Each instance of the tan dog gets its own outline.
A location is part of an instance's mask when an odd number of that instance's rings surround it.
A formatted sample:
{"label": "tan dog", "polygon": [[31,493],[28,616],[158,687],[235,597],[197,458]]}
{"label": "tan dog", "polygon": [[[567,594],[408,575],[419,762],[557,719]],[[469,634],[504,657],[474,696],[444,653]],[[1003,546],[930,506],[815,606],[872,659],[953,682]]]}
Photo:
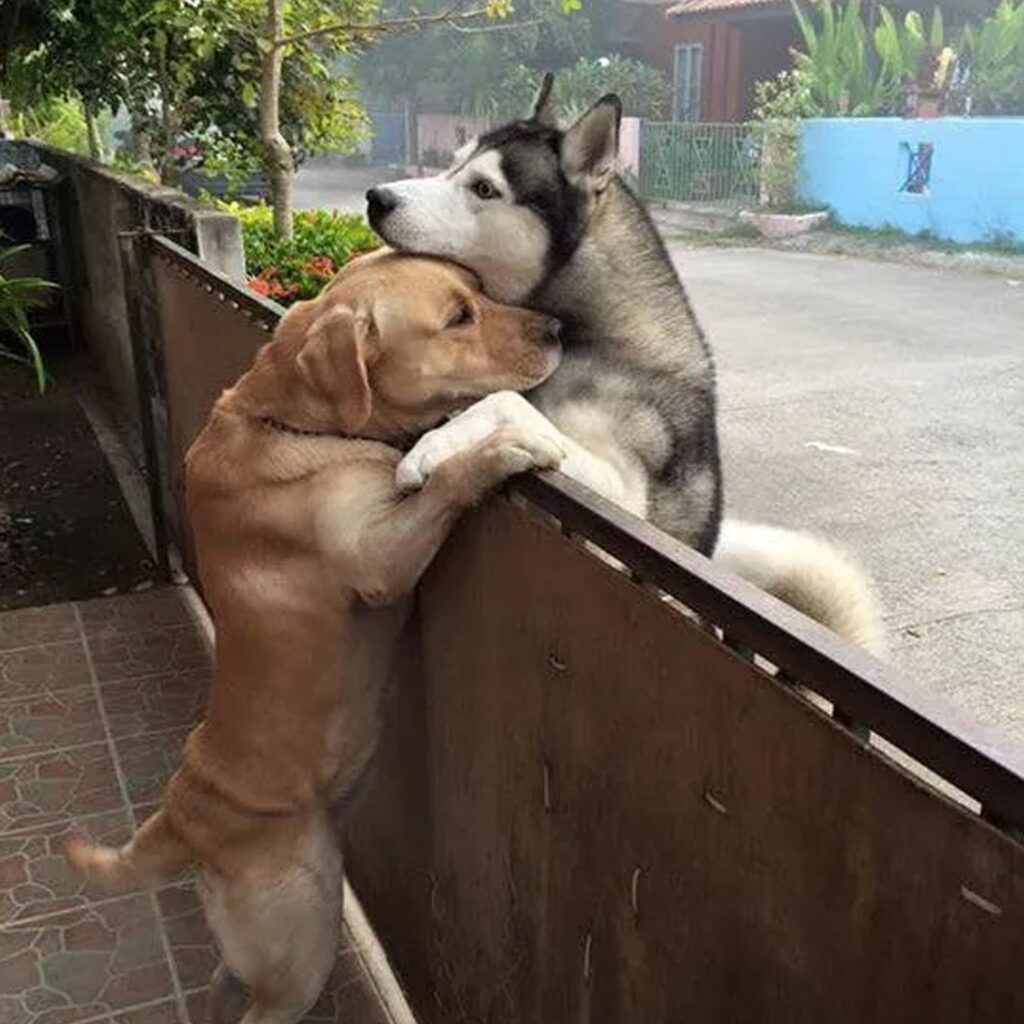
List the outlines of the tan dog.
{"label": "tan dog", "polygon": [[211,992],[211,1016],[218,1019],[232,974],[253,990],[244,1024],[289,1024],[300,1019],[318,997],[335,961],[341,914],[341,856],[326,808],[348,794],[376,747],[381,689],[409,595],[460,514],[510,475],[559,463],[562,454],[550,441],[503,429],[444,464],[419,493],[399,496],[393,480],[401,452],[385,443],[412,437],[455,410],[497,389],[533,387],[558,365],[557,321],[486,300],[467,271],[439,262],[386,252],[361,259],[342,272],[320,298],[293,306],[249,372],[223,394],[187,456],[187,490],[203,588],[218,629],[215,678],[205,719],[186,740],[183,765],[168,785],[163,805],[120,851],[73,841],[68,855],[81,872],[119,889],[160,882],[193,865],[200,870],[206,914],[224,955]]}

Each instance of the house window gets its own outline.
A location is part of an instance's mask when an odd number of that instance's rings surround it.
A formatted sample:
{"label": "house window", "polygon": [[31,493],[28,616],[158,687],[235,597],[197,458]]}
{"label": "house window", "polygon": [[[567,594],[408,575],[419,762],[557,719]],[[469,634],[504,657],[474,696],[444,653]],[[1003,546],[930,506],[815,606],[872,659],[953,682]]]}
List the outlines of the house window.
{"label": "house window", "polygon": [[674,79],[673,120],[678,121],[699,121],[701,112],[701,81],[703,50],[702,44],[685,44],[674,47]]}

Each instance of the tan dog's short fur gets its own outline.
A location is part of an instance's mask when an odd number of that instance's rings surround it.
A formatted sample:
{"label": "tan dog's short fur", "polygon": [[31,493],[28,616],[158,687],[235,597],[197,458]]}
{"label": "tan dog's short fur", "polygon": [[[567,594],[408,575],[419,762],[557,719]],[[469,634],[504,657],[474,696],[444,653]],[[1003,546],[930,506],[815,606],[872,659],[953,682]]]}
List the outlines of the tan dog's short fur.
{"label": "tan dog's short fur", "polygon": [[382,682],[410,593],[461,512],[513,473],[557,464],[562,454],[550,441],[503,429],[445,463],[421,491],[407,497],[396,492],[393,475],[401,454],[385,442],[411,437],[487,392],[533,387],[557,366],[558,351],[548,318],[488,301],[467,272],[439,262],[383,252],[350,264],[319,299],[293,306],[249,372],[223,394],[187,456],[187,490],[202,583],[218,629],[215,679],[205,719],[186,741],[183,765],[168,785],[162,806],[120,851],[73,841],[68,854],[82,872],[116,888],[159,882],[194,864],[200,871],[205,908],[226,962],[214,982],[219,997],[233,974],[253,990],[245,1024],[291,1024],[315,1002],[334,963],[341,910],[341,858],[326,809],[349,793],[375,749]]}

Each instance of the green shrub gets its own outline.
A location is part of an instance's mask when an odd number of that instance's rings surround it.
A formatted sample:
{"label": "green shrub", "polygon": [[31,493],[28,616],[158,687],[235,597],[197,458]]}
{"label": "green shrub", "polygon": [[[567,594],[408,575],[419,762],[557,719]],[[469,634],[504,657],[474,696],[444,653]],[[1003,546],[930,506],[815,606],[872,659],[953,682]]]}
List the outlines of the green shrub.
{"label": "green shrub", "polygon": [[[34,374],[40,394],[44,391],[47,383],[47,373],[42,356],[32,334],[27,311],[34,306],[42,305],[44,301],[42,293],[45,289],[58,288],[56,284],[37,278],[10,278],[0,270],[0,358],[8,359],[28,366]],[[15,246],[0,250],[0,264],[30,247]],[[11,337],[19,344],[17,349],[11,347],[7,341]]]}
{"label": "green shrub", "polygon": [[219,206],[238,217],[242,225],[247,274],[250,288],[285,305],[316,296],[339,269],[353,257],[380,246],[380,241],[360,215],[324,210],[297,211],[294,216],[294,237],[288,241],[274,235],[272,209],[264,204],[247,207],[236,203],[220,203]]}

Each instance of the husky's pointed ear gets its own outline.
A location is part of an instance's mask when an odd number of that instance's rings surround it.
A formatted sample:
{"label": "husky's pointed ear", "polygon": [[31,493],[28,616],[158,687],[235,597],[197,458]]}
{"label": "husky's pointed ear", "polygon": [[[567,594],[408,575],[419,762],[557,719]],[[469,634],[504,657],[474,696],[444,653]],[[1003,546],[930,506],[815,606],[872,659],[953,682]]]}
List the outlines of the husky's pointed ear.
{"label": "husky's pointed ear", "polygon": [[566,131],[561,148],[561,160],[563,172],[571,183],[583,185],[596,193],[600,192],[608,185],[615,173],[619,144],[619,130],[622,112],[621,100],[615,94],[609,94],[602,97]]}
{"label": "husky's pointed ear", "polygon": [[299,374],[315,394],[329,406],[341,430],[349,434],[363,427],[371,416],[372,398],[367,374],[368,352],[368,339],[372,326],[369,316],[355,313],[349,307],[334,305],[319,315],[310,326],[296,361]]}
{"label": "husky's pointed ear", "polygon": [[552,97],[554,77],[553,72],[546,72],[543,77],[533,104],[531,120],[547,126],[555,126],[556,120]]}

